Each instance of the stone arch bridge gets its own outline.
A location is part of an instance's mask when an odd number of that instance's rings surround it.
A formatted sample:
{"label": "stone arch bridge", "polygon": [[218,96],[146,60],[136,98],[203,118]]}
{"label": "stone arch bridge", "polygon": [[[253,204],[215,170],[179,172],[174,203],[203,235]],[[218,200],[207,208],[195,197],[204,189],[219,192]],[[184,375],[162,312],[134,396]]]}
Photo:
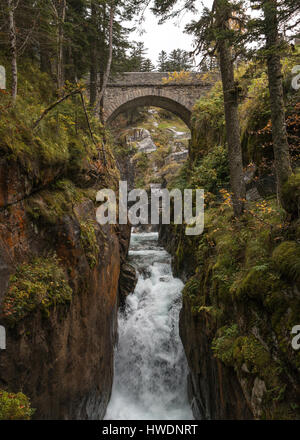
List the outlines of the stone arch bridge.
{"label": "stone arch bridge", "polygon": [[164,79],[169,77],[169,73],[153,72],[133,72],[121,74],[110,80],[105,93],[103,102],[104,108],[104,122],[108,124],[114,120],[119,114],[127,110],[142,106],[153,106],[163,108],[170,111],[178,116],[190,127],[191,125],[191,114],[194,102],[209,91],[217,79],[215,76],[193,72],[189,72],[188,76],[181,79],[165,83]]}

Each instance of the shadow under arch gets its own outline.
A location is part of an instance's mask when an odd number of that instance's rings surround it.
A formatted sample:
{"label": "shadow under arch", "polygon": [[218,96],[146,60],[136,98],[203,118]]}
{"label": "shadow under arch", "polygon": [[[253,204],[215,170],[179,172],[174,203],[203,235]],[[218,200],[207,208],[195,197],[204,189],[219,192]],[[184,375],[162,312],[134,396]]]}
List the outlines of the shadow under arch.
{"label": "shadow under arch", "polygon": [[108,126],[120,113],[133,109],[137,107],[148,107],[150,106],[162,108],[171,112],[183,120],[183,121],[191,130],[191,112],[188,108],[176,101],[172,99],[163,96],[155,95],[147,95],[145,96],[137,97],[122,104],[113,111],[108,117],[106,122]]}

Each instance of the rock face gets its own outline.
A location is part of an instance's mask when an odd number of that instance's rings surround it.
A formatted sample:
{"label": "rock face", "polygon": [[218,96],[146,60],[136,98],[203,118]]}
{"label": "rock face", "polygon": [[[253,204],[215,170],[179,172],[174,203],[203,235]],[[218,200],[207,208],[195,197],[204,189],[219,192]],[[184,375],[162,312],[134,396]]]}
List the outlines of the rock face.
{"label": "rock face", "polygon": [[146,129],[142,128],[131,128],[124,134],[126,142],[129,146],[133,144],[135,145],[139,152],[146,153],[148,154],[156,151],[158,149],[157,148],[151,137],[151,133]]}
{"label": "rock face", "polygon": [[157,148],[153,141],[151,137],[147,137],[138,143],[138,148],[139,152],[145,153],[148,154],[156,151],[157,149]]}
{"label": "rock face", "polygon": [[165,160],[166,164],[170,164],[174,162],[181,163],[185,162],[188,158],[188,150],[185,150],[181,152],[176,152],[169,155]]}
{"label": "rock face", "polygon": [[125,303],[127,296],[131,294],[134,290],[136,286],[137,282],[137,276],[135,268],[131,265],[129,263],[125,262],[121,267],[120,282],[119,284],[120,288],[120,303],[121,307],[123,307]]}
{"label": "rock face", "polygon": [[[194,415],[197,420],[220,420],[253,419],[253,415],[246,400],[241,386],[233,369],[226,366],[213,356],[211,348],[212,343],[216,330],[215,326],[208,315],[204,317],[192,313],[192,307],[187,297],[183,297],[183,306],[180,315],[180,334],[184,347],[189,366],[190,372],[188,378],[188,390],[189,400],[193,410]],[[174,257],[173,262],[173,268],[175,275],[181,277],[185,283],[193,274],[196,268],[192,249],[178,266],[176,254],[178,243],[176,236],[168,226],[161,226],[160,233],[160,241]]]}
{"label": "rock face", "polygon": [[[47,259],[49,255],[56,254],[73,293],[71,303],[51,306],[46,316],[38,306],[19,321],[12,326],[1,313],[0,325],[5,325],[7,332],[7,349],[0,352],[0,388],[11,391],[23,391],[31,399],[32,407],[36,408],[35,419],[103,419],[110,396],[113,378],[113,354],[117,336],[117,317],[120,268],[124,264],[128,250],[130,230],[126,227],[100,226],[95,222],[95,204],[86,196],[82,197],[52,224],[41,218],[37,222],[28,212],[28,203],[34,195],[40,207],[45,203],[43,190],[38,188],[54,180],[59,171],[50,170],[35,181],[29,179],[25,172],[15,163],[8,164],[3,160],[0,167],[0,312],[9,287],[11,275],[15,273],[17,266],[30,262],[37,257]],[[95,238],[95,259],[92,261],[91,249],[86,248],[82,239],[83,225],[89,225],[89,231]],[[101,181],[99,173],[97,177]]]}
{"label": "rock face", "polygon": [[253,419],[253,416],[244,397],[242,389],[233,370],[225,366],[220,361],[213,357],[211,350],[211,344],[216,330],[208,324],[207,321],[195,316],[191,312],[191,305],[184,299],[182,310],[180,316],[180,334],[185,350],[190,370],[188,378],[188,392],[194,415],[197,420],[242,420]]}

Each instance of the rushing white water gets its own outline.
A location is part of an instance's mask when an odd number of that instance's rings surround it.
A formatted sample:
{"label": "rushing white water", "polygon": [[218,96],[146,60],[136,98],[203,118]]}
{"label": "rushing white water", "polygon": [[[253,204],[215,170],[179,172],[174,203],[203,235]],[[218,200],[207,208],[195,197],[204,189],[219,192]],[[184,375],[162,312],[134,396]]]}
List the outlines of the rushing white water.
{"label": "rushing white water", "polygon": [[193,416],[187,398],[187,364],[179,334],[179,314],[181,306],[181,292],[184,284],[172,275],[170,255],[162,248],[158,248],[158,236],[154,233],[133,234],[131,242],[130,259],[132,264],[136,266],[138,273],[138,282],[134,293],[127,298],[125,311],[119,314],[119,342],[115,360],[115,376],[112,397],[106,415],[106,420],[192,420]]}

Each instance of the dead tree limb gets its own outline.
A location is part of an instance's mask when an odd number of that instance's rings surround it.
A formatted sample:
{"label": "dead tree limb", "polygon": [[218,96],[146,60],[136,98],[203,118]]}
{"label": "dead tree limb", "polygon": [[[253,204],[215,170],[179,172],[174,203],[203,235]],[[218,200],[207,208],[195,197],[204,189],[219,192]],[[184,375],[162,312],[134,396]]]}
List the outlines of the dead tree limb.
{"label": "dead tree limb", "polygon": [[63,102],[70,97],[80,93],[82,92],[79,90],[74,90],[50,105],[47,109],[45,109],[41,115],[34,123],[32,127],[33,131],[48,113],[54,108],[58,105]]}

